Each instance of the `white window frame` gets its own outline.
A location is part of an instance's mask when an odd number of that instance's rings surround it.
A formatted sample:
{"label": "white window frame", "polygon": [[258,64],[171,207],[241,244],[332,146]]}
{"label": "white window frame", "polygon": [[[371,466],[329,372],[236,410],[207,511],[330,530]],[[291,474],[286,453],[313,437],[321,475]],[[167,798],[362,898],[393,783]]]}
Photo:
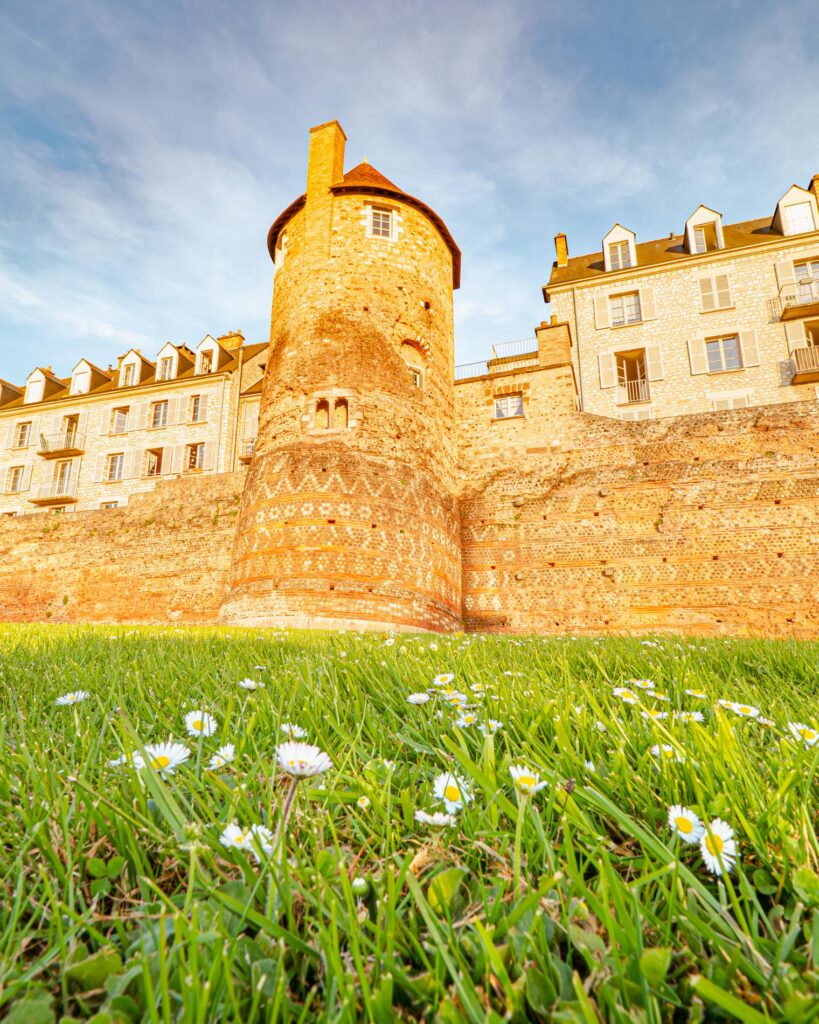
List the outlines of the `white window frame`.
{"label": "white window frame", "polygon": [[[168,424],[169,403],[167,399],[155,401],[151,403],[150,415],[151,423],[150,422],[151,429],[158,429],[165,428]],[[161,416],[156,415],[161,411]],[[158,417],[162,422],[157,422]]]}
{"label": "white window frame", "polygon": [[[12,447],[15,449],[25,449],[29,447],[31,439],[31,435],[32,421],[20,421],[15,425],[14,442]],[[24,427],[25,429],[24,436],[20,436]]]}
{"label": "white window frame", "polygon": [[[147,478],[153,478],[161,475],[163,471],[164,453],[164,448],[157,448],[153,449],[146,449],[144,458],[145,462],[143,472],[143,476]],[[152,458],[156,458],[156,464],[153,472],[149,470],[149,463]]]}
{"label": "white window frame", "polygon": [[[743,363],[742,349],[739,334],[731,334],[705,339],[705,351],[709,374],[715,374],[729,372],[735,372],[744,368]],[[738,366],[727,366],[725,356],[725,342],[731,341],[735,343],[738,361]],[[713,350],[708,346],[719,345],[720,360],[722,365],[718,369],[713,369],[711,364],[710,353]]]}
{"label": "white window frame", "polygon": [[122,371],[121,386],[126,387],[131,387],[136,385],[136,373],[137,367],[135,362],[129,362],[123,366]]}
{"label": "white window frame", "polygon": [[190,396],[190,407],[189,422],[194,423],[204,422],[205,418],[200,416],[202,404],[201,401],[202,397],[199,393],[194,395]]}
{"label": "white window frame", "polygon": [[200,471],[204,468],[205,442],[195,442],[186,446],[185,471]]}
{"label": "white window frame", "polygon": [[215,354],[213,349],[209,348],[198,352],[197,374],[209,374],[214,371],[215,361]]}
{"label": "white window frame", "polygon": [[101,509],[111,509],[119,507],[119,501],[103,501],[100,506]]}
{"label": "white window frame", "polygon": [[72,376],[72,380],[70,392],[73,395],[87,394],[90,390],[91,372],[89,368],[84,370],[75,372]]}
{"label": "white window frame", "polygon": [[[6,480],[6,492],[12,494],[22,493],[23,488],[22,486],[25,474],[25,466],[18,465],[9,467]],[[17,486],[13,486],[16,482]]]}
{"label": "white window frame", "polygon": [[[631,245],[629,240],[625,239],[620,241],[608,242],[609,263],[612,271],[630,269],[634,266],[632,259]],[[625,259],[621,258],[624,251],[625,253]]]}
{"label": "white window frame", "polygon": [[122,480],[124,467],[124,452],[112,453],[106,455],[104,482],[108,483],[119,482]]}
{"label": "white window frame", "polygon": [[[636,289],[628,292],[619,293],[609,296],[609,303],[610,325],[614,327],[628,326],[643,322],[642,304],[640,291]],[[630,318],[627,313],[626,300],[630,300],[632,307],[632,313],[635,306],[637,315]]]}
{"label": "white window frame", "polygon": [[493,420],[503,420],[513,418],[524,418],[524,397],[522,392],[516,392],[507,395],[495,396],[493,400]]}
{"label": "white window frame", "polygon": [[[112,409],[109,427],[109,434],[114,435],[119,435],[127,433],[130,406],[119,406]],[[117,425],[117,418],[119,414],[123,414],[122,426],[121,430],[116,429]]]}
{"label": "white window frame", "polygon": [[369,224],[369,237],[391,240],[395,235],[395,212],[392,208],[374,205],[370,207]]}
{"label": "white window frame", "polygon": [[163,381],[173,380],[174,361],[174,357],[170,355],[168,356],[162,356],[159,361],[157,379]]}

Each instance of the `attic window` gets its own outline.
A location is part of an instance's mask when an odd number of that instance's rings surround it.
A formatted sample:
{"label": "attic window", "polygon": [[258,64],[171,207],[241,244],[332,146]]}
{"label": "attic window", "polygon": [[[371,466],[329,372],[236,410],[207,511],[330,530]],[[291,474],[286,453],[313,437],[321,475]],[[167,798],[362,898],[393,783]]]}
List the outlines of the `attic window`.
{"label": "attic window", "polygon": [[71,395],[78,395],[87,393],[90,388],[90,370],[82,370],[74,373],[72,378],[71,391]]}
{"label": "attic window", "polygon": [[630,248],[628,240],[618,242],[610,243],[609,247],[610,265],[612,270],[629,269],[632,265]]}
{"label": "attic window", "polygon": [[701,226],[693,228],[694,244],[694,253],[703,253],[707,251],[707,243],[705,226]]}
{"label": "attic window", "polygon": [[30,381],[26,386],[24,403],[29,404],[43,400],[45,380],[41,378]]}
{"label": "attic window", "polygon": [[802,202],[785,207],[785,219],[788,235],[799,234],[815,230],[812,202]]}
{"label": "attic window", "polygon": [[199,374],[207,374],[212,371],[213,361],[213,352],[209,350],[201,351],[198,359],[200,360],[199,367]]}
{"label": "attic window", "polygon": [[127,387],[133,386],[136,381],[136,363],[129,363],[123,368],[122,381],[122,386]]}
{"label": "attic window", "polygon": [[166,381],[172,379],[173,375],[173,356],[167,356],[161,358],[159,362],[158,380]]}

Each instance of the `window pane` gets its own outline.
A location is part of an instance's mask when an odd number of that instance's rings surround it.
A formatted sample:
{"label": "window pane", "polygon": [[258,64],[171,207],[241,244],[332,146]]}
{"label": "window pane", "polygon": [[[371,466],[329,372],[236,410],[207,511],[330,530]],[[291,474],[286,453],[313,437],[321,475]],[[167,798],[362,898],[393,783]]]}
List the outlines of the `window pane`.
{"label": "window pane", "polygon": [[706,346],[709,372],[718,372],[723,369],[722,358],[722,353],[721,346],[719,341],[707,341]]}
{"label": "window pane", "polygon": [[737,336],[733,336],[722,340],[725,369],[739,369],[741,366],[740,354]]}
{"label": "window pane", "polygon": [[625,322],[625,316],[622,296],[618,296],[611,299],[611,321],[613,326],[622,326]]}
{"label": "window pane", "polygon": [[626,319],[628,323],[640,322],[641,316],[639,294],[635,292],[628,295],[624,296],[624,303],[626,314]]}

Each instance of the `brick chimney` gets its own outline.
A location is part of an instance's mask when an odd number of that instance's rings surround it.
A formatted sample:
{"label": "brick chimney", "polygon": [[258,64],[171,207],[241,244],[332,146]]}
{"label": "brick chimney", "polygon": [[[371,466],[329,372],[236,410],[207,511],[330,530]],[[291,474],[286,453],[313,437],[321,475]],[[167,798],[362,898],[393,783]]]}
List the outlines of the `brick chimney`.
{"label": "brick chimney", "polygon": [[568,260],[568,245],[566,233],[558,233],[554,239],[556,254],[556,264],[558,268],[566,267]]}
{"label": "brick chimney", "polygon": [[311,128],[310,133],[307,178],[307,192],[308,202],[315,198],[323,198],[329,188],[343,179],[344,157],[346,136],[338,121],[333,120]]}
{"label": "brick chimney", "polygon": [[221,347],[227,351],[234,351],[242,347],[245,341],[244,334],[239,330],[229,332],[224,335],[218,337],[218,341]]}

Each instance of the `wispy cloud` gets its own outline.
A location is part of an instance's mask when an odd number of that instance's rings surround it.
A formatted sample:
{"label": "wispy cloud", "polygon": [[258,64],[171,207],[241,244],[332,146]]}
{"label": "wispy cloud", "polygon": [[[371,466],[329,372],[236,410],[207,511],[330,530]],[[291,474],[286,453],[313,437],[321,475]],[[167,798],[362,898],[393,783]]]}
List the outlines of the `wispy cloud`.
{"label": "wispy cloud", "polygon": [[626,222],[646,238],[677,229],[700,200],[721,208],[729,220],[765,214],[792,180],[804,182],[819,166],[812,111],[816,107],[819,18],[814,4],[796,0],[772,6],[731,0],[683,5],[558,4],[553,0],[473,0],[341,3],[177,2],[112,5],[99,0],[47,1],[0,12],[0,86],[4,158],[0,165],[0,375],[21,380],[36,361],[65,371],[84,355],[104,365],[134,343],[152,352],[168,339],[195,342],[206,333],[240,326],[253,341],[266,338],[272,273],[263,242],[271,219],[303,188],[308,126],[338,116],[349,135],[349,163],[364,157],[443,214],[464,252],[464,284],[456,300],[458,359],[482,358],[490,342],[525,335],[546,313],[538,287],[548,278],[554,232],[568,230],[572,252],[592,251],[614,219]]}

